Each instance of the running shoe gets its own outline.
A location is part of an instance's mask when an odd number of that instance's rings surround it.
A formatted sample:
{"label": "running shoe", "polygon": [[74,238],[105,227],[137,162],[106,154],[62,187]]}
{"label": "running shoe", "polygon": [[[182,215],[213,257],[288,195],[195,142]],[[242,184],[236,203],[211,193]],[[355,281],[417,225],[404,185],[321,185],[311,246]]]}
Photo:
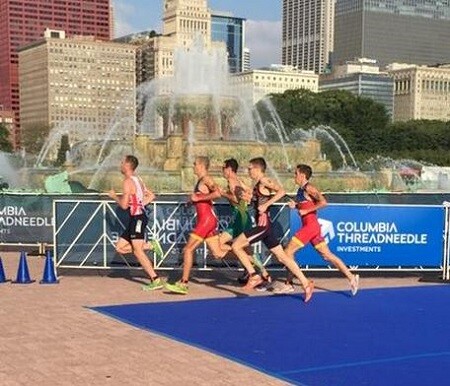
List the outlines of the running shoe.
{"label": "running shoe", "polygon": [[156,257],[162,259],[164,255],[161,245],[158,240],[154,239],[152,240],[150,240],[149,243],[152,247],[153,252],[154,252]]}
{"label": "running shoe", "polygon": [[357,294],[359,287],[359,276],[358,274],[354,274],[352,279],[350,283],[351,291],[352,296],[355,296]]}
{"label": "running shoe", "polygon": [[296,290],[295,289],[292,283],[284,283],[280,286],[278,286],[273,289],[273,293],[279,295],[292,293]]}
{"label": "running shoe", "polygon": [[246,284],[248,282],[249,276],[247,271],[243,271],[245,272],[240,276],[237,279],[237,281],[241,284]]}
{"label": "running shoe", "polygon": [[311,300],[313,294],[314,288],[314,282],[311,280],[306,288],[305,287],[304,302],[306,303]]}
{"label": "running shoe", "polygon": [[160,278],[158,276],[158,278],[143,286],[142,285],[142,290],[147,291],[151,291],[158,290],[164,288],[164,281]]}
{"label": "running shoe", "polygon": [[252,275],[251,275],[248,280],[246,285],[242,288],[247,291],[249,290],[252,290],[259,285],[264,281],[262,277],[260,275],[256,274]]}
{"label": "running shoe", "polygon": [[272,283],[272,279],[270,275],[266,274],[266,276],[263,276],[263,282],[259,285],[255,287],[255,290],[259,292],[263,292],[272,290],[273,288]]}
{"label": "running shoe", "polygon": [[188,293],[188,287],[187,283],[184,283],[180,281],[177,282],[173,284],[167,283],[165,283],[165,288],[171,292],[174,293],[185,295]]}

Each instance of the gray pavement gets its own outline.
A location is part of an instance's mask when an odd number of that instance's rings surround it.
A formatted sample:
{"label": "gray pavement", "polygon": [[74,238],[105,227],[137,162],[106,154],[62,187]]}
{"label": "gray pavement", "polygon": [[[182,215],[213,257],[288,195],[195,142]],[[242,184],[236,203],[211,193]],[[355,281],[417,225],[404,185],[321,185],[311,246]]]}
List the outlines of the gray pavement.
{"label": "gray pavement", "polygon": [[[247,385],[274,386],[287,384],[281,381],[242,365],[201,350],[116,321],[86,308],[92,306],[131,303],[187,300],[182,296],[173,296],[159,291],[150,293],[141,291],[142,272],[138,270],[127,276],[125,272],[115,274],[98,270],[86,275],[73,275],[66,272],[60,275],[60,283],[55,285],[40,285],[44,264],[44,257],[29,256],[27,260],[31,275],[37,282],[26,285],[6,283],[0,285],[0,385],[176,385]],[[189,299],[235,296],[243,291],[237,286],[236,279],[238,273],[226,270],[219,272],[194,272],[194,279],[190,286]],[[413,276],[397,278],[364,277],[362,273],[361,288],[371,288],[418,285],[418,277]],[[7,278],[15,280],[19,259],[19,252],[0,252]],[[316,285],[324,290],[342,290],[348,288],[347,281],[340,277],[326,278],[317,277]],[[180,273],[161,271],[161,277],[177,277]],[[254,292],[250,296],[268,296],[267,294]]]}

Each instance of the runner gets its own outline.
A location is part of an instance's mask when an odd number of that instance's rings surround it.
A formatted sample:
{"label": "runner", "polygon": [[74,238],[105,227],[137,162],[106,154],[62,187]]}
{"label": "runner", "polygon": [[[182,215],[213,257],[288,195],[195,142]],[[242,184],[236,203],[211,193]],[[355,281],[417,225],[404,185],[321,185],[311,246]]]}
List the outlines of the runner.
{"label": "runner", "polygon": [[[248,209],[248,205],[251,200],[251,189],[243,183],[243,181],[238,177],[237,173],[239,165],[236,159],[232,158],[224,161],[222,169],[224,178],[228,181],[228,185],[226,190],[220,189],[222,197],[227,198],[230,203],[232,210],[232,220],[227,229],[218,235],[219,247],[223,254],[216,257],[222,258],[231,251],[231,247],[228,243],[247,230],[251,229],[252,225],[252,221]],[[246,251],[249,255],[253,255],[253,263],[261,272],[263,278],[267,283],[271,283],[271,278],[257,254],[253,254],[250,245]],[[244,276],[237,280],[246,283],[248,279],[247,271]]]}
{"label": "runner", "polygon": [[154,200],[155,196],[153,192],[147,188],[141,178],[136,175],[135,171],[139,163],[137,158],[132,155],[126,155],[121,163],[121,172],[124,176],[123,185],[123,193],[120,199],[114,190],[108,191],[108,196],[114,200],[121,208],[128,211],[130,216],[125,230],[115,245],[116,251],[121,254],[133,253],[136,258],[150,278],[150,283],[142,287],[145,290],[154,290],[163,288],[163,282],[156,273],[152,264],[145,253],[145,249],[154,249],[156,254],[162,252],[160,245],[156,241],[145,243],[145,230],[148,223],[148,219],[145,212],[145,205]]}
{"label": "runner", "polygon": [[249,274],[249,279],[244,289],[250,290],[256,287],[262,283],[263,279],[255,270],[251,262],[251,258],[245,250],[247,246],[257,242],[262,241],[266,246],[277,258],[282,263],[299,279],[302,284],[305,291],[305,302],[309,301],[312,296],[314,285],[312,281],[308,281],[293,258],[287,256],[272,229],[269,210],[271,205],[280,199],[285,195],[284,189],[277,183],[271,180],[265,175],[266,165],[264,158],[260,157],[250,160],[248,170],[250,176],[255,183],[253,191],[252,204],[255,211],[255,215],[256,227],[244,232],[233,242],[232,249],[246,269]]}
{"label": "runner", "polygon": [[194,173],[198,179],[193,192],[189,198],[195,207],[197,215],[197,223],[190,235],[187,243],[183,250],[183,257],[184,263],[182,276],[180,280],[173,284],[166,283],[166,288],[173,293],[188,294],[188,282],[190,277],[190,273],[193,265],[194,251],[205,241],[207,245],[212,251],[214,256],[218,256],[223,253],[219,249],[217,237],[217,231],[218,223],[216,215],[213,209],[213,204],[212,200],[220,197],[220,192],[218,187],[212,178],[208,173],[209,165],[209,158],[200,156],[195,159],[194,166]]}
{"label": "runner", "polygon": [[[357,294],[359,283],[359,274],[352,274],[343,261],[331,252],[327,244],[321,234],[320,226],[317,216],[317,210],[326,206],[327,202],[322,193],[314,186],[309,181],[312,174],[312,170],[310,166],[304,164],[300,164],[296,166],[295,177],[295,181],[299,188],[294,202],[292,199],[289,203],[291,209],[297,208],[302,221],[302,226],[293,237],[284,251],[290,259],[294,259],[295,252],[309,243],[311,243],[324,260],[328,262],[340,270],[349,280],[351,292],[353,296]],[[279,290],[275,292],[282,293],[292,292],[291,289],[292,276],[288,276],[285,291]]]}

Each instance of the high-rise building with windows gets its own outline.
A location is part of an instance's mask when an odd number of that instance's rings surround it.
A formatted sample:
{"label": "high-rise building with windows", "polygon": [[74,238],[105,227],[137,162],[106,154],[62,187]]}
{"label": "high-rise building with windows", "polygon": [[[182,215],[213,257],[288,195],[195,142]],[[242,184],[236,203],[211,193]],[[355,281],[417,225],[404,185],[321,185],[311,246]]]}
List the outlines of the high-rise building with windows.
{"label": "high-rise building with windows", "polygon": [[251,69],[251,53],[249,48],[245,47],[244,49],[243,58],[243,67],[242,71],[247,71]]}
{"label": "high-rise building with windows", "polygon": [[229,13],[223,13],[213,12],[211,16],[211,39],[214,41],[220,41],[225,43],[227,48],[229,69],[231,73],[242,72],[243,70],[245,35],[245,19],[233,16]]}
{"label": "high-rise building with windows", "polygon": [[7,109],[12,109],[15,114],[15,126],[13,132],[13,140],[15,148],[20,147],[19,116],[19,103],[18,56],[17,48],[42,38],[46,28],[62,30],[66,31],[67,36],[82,35],[91,35],[98,39],[107,40],[111,39],[111,24],[112,20],[110,0],[0,0],[0,104]]}
{"label": "high-rise building with windows", "polygon": [[208,8],[207,0],[164,0],[163,27],[162,35],[167,36],[172,36],[175,40],[176,47],[190,47],[193,41],[198,34],[202,36],[208,48],[211,41],[211,14]]}
{"label": "high-rise building with windows", "polygon": [[309,70],[318,73],[323,73],[327,68],[333,48],[334,34],[334,0],[283,0],[282,33],[282,64],[294,66],[302,70]]}
{"label": "high-rise building with windows", "polygon": [[396,62],[422,64],[433,64],[450,62],[450,2],[446,0],[337,0],[336,4],[335,29],[335,38],[333,58],[333,63],[341,63],[359,57],[376,59],[381,66]]}
{"label": "high-rise building with windows", "polygon": [[242,96],[256,103],[269,94],[276,93],[281,94],[287,90],[302,89],[306,89],[314,92],[318,92],[319,86],[319,75],[314,73],[313,71],[299,70],[291,66],[275,65],[268,67],[246,71],[233,75],[230,79],[232,85]]}
{"label": "high-rise building with windows", "polygon": [[65,38],[64,31],[48,30],[45,38],[19,48],[20,104],[22,133],[24,138],[38,126],[51,128],[65,125],[81,129],[74,131],[74,140],[87,139],[77,137],[77,132],[87,128],[91,137],[104,138],[112,126],[112,120],[118,128],[110,138],[121,139],[126,129],[134,133],[136,112],[135,91],[135,46],[128,44],[100,41],[90,37],[79,37]]}
{"label": "high-rise building with windows", "polygon": [[424,119],[450,121],[450,65],[426,66],[393,63],[389,66],[388,71],[394,82],[394,120],[399,121],[404,121],[414,119]]}
{"label": "high-rise building with windows", "polygon": [[333,67],[332,73],[322,77],[319,82],[319,91],[336,90],[346,90],[358,96],[369,98],[381,104],[385,107],[386,111],[390,117],[393,117],[394,103],[394,80],[385,72],[380,72],[379,67],[375,60],[369,60],[364,58],[360,58],[354,61],[349,61],[344,64]]}

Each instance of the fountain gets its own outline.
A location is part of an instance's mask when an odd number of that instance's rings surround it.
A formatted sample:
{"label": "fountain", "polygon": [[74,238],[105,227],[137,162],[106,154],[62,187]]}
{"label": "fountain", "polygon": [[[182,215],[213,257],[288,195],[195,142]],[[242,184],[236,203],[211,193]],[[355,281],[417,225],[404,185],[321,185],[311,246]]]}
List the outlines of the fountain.
{"label": "fountain", "polygon": [[[119,163],[122,156],[129,153],[136,154],[140,161],[139,172],[157,192],[179,192],[190,191],[193,185],[192,160],[198,155],[210,156],[211,162],[211,173],[219,177],[223,160],[232,156],[245,165],[249,158],[260,156],[266,157],[273,171],[273,176],[277,178],[291,190],[295,189],[291,172],[293,164],[302,162],[310,164],[319,173],[331,172],[330,162],[322,158],[319,140],[311,136],[303,138],[301,145],[290,143],[282,123],[269,99],[263,100],[262,105],[266,111],[263,118],[260,112],[245,95],[250,94],[230,83],[225,48],[206,48],[199,35],[191,47],[176,49],[174,57],[174,76],[156,79],[139,86],[137,90],[138,124],[134,133],[134,124],[126,114],[119,111],[111,122],[110,129],[104,138],[94,137],[88,125],[75,123],[60,126],[52,130],[35,163],[32,174],[45,175],[55,173],[54,160],[63,134],[69,137],[70,149],[66,151],[66,161],[64,165],[70,179],[75,179],[92,189],[105,191],[111,188],[120,189],[122,177],[119,172]],[[277,142],[268,142],[268,131],[276,132]]]}
{"label": "fountain", "polygon": [[[122,178],[119,169],[120,160],[125,154],[134,153],[140,160],[139,172],[154,190],[160,192],[190,192],[194,183],[192,161],[195,156],[205,155],[211,158],[211,173],[220,179],[223,160],[232,156],[244,165],[251,157],[263,156],[268,160],[272,176],[280,181],[288,191],[295,191],[292,169],[295,164],[306,163],[313,166],[315,181],[323,191],[410,190],[415,185],[410,182],[416,178],[405,174],[406,169],[392,164],[381,167],[365,168],[358,165],[345,140],[332,127],[321,125],[308,130],[296,128],[289,136],[269,98],[262,100],[256,108],[249,96],[251,92],[230,82],[225,48],[206,48],[201,37],[197,36],[190,48],[179,48],[174,53],[174,75],[156,79],[140,85],[135,96],[137,103],[137,125],[125,108],[118,108],[117,113],[113,116],[106,135],[95,135],[93,129],[83,121],[66,123],[52,129],[32,168],[24,168],[23,178],[41,187],[46,176],[66,171],[58,177],[63,181],[75,180],[92,190],[106,191],[112,188],[120,191]],[[341,165],[332,171],[331,162],[323,152],[322,144],[326,142],[331,143],[341,159]],[[65,150],[65,162],[63,166],[55,166],[55,160],[63,135],[69,138],[69,149]],[[444,181],[446,176],[440,176],[440,187],[450,183]]]}

